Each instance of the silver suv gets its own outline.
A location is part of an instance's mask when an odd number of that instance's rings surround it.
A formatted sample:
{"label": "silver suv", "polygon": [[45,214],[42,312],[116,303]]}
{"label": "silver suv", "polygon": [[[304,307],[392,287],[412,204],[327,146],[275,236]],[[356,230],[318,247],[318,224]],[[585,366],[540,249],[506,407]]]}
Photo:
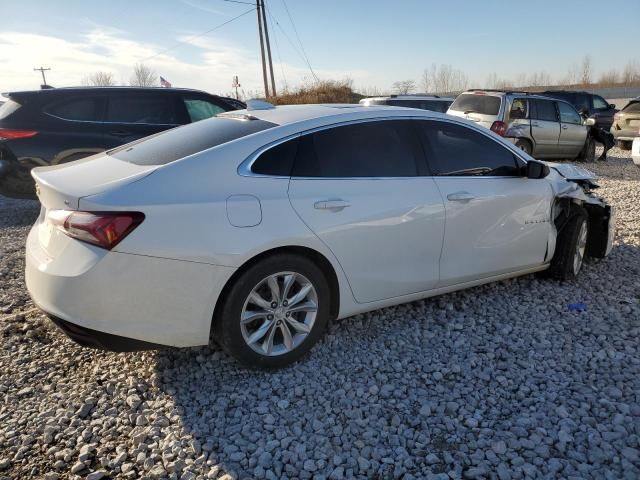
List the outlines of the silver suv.
{"label": "silver suv", "polygon": [[454,98],[450,97],[443,97],[431,95],[419,95],[395,95],[367,98],[360,100],[360,104],[365,106],[378,105],[387,105],[399,107],[406,107],[446,113],[450,105],[454,102]]}
{"label": "silver suv", "polygon": [[524,151],[537,158],[576,158],[582,161],[593,161],[595,154],[595,142],[588,133],[590,126],[594,123],[593,119],[584,120],[572,105],[565,101],[525,92],[484,90],[470,90],[459,95],[446,113],[473,121],[508,139]]}

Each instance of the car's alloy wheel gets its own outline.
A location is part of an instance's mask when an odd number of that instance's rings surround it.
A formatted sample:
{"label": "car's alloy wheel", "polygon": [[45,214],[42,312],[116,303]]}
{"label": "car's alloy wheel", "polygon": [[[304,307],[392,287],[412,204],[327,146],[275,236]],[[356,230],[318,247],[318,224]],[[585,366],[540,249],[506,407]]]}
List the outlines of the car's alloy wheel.
{"label": "car's alloy wheel", "polygon": [[575,251],[573,261],[573,270],[574,276],[578,274],[582,266],[586,248],[588,232],[587,227],[587,221],[583,219],[577,236],[576,243]]}
{"label": "car's alloy wheel", "polygon": [[243,338],[247,345],[258,354],[269,356],[275,356],[288,353],[297,348],[307,337],[313,328],[317,313],[318,305],[318,298],[316,290],[312,283],[304,276],[295,272],[280,272],[268,276],[262,280],[252,289],[245,302],[240,317],[241,330]]}
{"label": "car's alloy wheel", "polygon": [[290,364],[303,356],[322,337],[331,314],[331,292],[326,274],[312,259],[297,254],[281,253],[265,258],[242,270],[225,291],[221,305],[216,308],[211,337],[229,353],[245,365],[263,368],[279,368]]}

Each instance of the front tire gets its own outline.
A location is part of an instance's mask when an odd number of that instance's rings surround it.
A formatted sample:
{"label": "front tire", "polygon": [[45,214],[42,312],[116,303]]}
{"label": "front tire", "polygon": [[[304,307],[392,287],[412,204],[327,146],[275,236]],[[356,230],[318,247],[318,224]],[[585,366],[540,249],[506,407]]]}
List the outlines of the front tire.
{"label": "front tire", "polygon": [[585,209],[581,207],[574,206],[564,227],[558,235],[556,250],[552,259],[550,268],[545,272],[551,277],[560,280],[571,280],[575,279],[582,267],[586,250],[589,231],[588,215]]}
{"label": "front tire", "polygon": [[279,368],[290,364],[305,355],[323,334],[330,316],[330,289],[325,275],[317,265],[305,257],[289,254],[278,254],[260,261],[241,274],[228,292],[214,321],[214,334],[225,351],[247,366],[262,368]]}
{"label": "front tire", "polygon": [[586,140],[583,148],[579,155],[578,154],[577,160],[584,162],[591,163],[595,161],[596,143],[594,139],[589,135]]}

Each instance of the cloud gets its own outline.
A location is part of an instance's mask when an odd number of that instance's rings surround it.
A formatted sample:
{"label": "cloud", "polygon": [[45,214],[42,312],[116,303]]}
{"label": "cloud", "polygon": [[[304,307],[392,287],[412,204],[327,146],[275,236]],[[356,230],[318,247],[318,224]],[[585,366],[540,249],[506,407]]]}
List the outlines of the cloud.
{"label": "cloud", "polygon": [[[231,92],[232,75],[238,75],[244,91],[259,95],[263,93],[261,63],[258,51],[250,51],[220,38],[207,36],[190,39],[187,34],[175,40],[188,43],[166,53],[155,55],[163,51],[163,47],[130,39],[124,33],[117,30],[97,26],[71,40],[48,35],[18,32],[0,32],[0,62],[2,69],[0,80],[0,91],[38,88],[41,78],[32,68],[41,65],[52,69],[47,75],[47,81],[54,86],[64,86],[79,85],[83,78],[98,71],[110,71],[120,83],[127,84],[134,65],[143,59],[153,57],[144,63],[175,86],[202,89],[213,93],[224,94]],[[277,86],[282,88],[285,78],[289,88],[310,81],[311,75],[307,68],[287,63],[274,63]],[[345,72],[319,69],[315,71],[320,78],[331,79],[342,79],[347,75],[357,83],[372,83],[372,76],[366,71]],[[190,49],[190,62],[180,58],[180,50]]]}

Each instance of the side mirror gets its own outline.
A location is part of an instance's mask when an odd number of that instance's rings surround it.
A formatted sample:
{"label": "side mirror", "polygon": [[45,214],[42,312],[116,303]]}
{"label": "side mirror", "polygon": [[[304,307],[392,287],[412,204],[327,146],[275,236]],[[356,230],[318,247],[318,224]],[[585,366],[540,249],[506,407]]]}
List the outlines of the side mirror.
{"label": "side mirror", "polygon": [[587,126],[591,127],[596,125],[596,121],[593,117],[589,117],[584,121],[584,125]]}
{"label": "side mirror", "polygon": [[549,167],[545,164],[538,161],[532,160],[527,162],[525,169],[525,174],[527,178],[532,179],[539,179],[544,178],[548,175],[550,171]]}
{"label": "side mirror", "polygon": [[580,114],[585,116],[589,116],[589,112],[587,108],[582,107],[579,111]]}
{"label": "side mirror", "polygon": [[616,104],[609,104],[609,108],[611,109],[615,109],[616,108]]}

